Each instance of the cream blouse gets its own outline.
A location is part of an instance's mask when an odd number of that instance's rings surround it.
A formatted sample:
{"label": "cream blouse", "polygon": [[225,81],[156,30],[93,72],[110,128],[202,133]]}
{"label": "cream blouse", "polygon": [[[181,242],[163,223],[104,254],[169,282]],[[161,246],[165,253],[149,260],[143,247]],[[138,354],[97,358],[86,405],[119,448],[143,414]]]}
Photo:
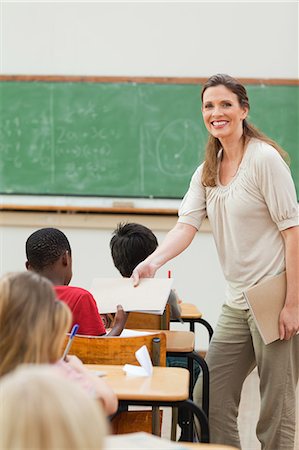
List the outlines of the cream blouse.
{"label": "cream blouse", "polygon": [[[281,231],[291,227],[299,225],[299,218],[295,187],[289,168],[275,148],[262,141],[252,138],[248,145],[238,170],[231,182],[224,187],[217,178],[217,187],[204,187],[201,182],[203,163],[195,172],[191,180],[190,187],[181,204],[179,211],[179,222],[189,224],[199,229],[204,218],[208,216],[214,237],[220,261],[227,284],[226,299],[228,305],[240,309],[248,309],[243,294],[244,290],[254,285],[266,276],[278,274],[285,268],[284,243]],[[221,149],[218,155],[219,163],[222,153]]]}

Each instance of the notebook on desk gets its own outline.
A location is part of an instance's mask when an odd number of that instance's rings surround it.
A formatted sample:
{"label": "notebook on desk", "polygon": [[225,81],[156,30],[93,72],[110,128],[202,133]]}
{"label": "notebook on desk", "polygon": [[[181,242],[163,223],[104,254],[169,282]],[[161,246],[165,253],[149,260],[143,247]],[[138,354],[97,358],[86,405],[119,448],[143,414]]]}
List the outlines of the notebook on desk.
{"label": "notebook on desk", "polygon": [[278,339],[279,339],[279,317],[285,301],[286,293],[286,272],[284,271],[278,275],[268,278],[244,292],[244,296],[252,313],[257,327],[265,344],[268,344]]}

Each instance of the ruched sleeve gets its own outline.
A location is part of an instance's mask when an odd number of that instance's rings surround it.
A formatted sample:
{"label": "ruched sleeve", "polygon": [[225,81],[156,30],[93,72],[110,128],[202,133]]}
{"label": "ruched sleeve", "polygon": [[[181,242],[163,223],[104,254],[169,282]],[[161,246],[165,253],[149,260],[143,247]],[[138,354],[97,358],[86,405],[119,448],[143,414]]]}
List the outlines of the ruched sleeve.
{"label": "ruched sleeve", "polygon": [[289,167],[285,162],[276,149],[269,145],[263,145],[256,159],[255,176],[255,180],[264,198],[270,213],[272,220],[276,223],[279,230],[281,231],[291,227],[299,225],[299,220],[298,207],[295,188]]}

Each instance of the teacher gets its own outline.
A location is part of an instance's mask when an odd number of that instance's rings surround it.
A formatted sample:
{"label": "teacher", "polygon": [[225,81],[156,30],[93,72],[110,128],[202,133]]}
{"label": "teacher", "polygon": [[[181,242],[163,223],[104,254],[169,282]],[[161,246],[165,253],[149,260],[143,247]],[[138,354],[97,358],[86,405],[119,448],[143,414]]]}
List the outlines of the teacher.
{"label": "teacher", "polygon": [[[178,222],[155,252],[137,266],[132,275],[136,286],[140,277],[153,277],[160,267],[188,247],[206,216],[208,216],[227,286],[224,305],[205,359],[210,371],[210,420],[211,442],[240,447],[237,419],[242,385],[248,374],[257,366],[260,380],[261,410],[257,426],[257,434],[262,450],[293,450],[296,419],[296,387],[299,375],[299,336],[295,335],[299,328],[299,225],[298,208],[294,184],[287,163],[287,154],[273,141],[248,122],[249,102],[246,90],[238,81],[228,75],[218,74],[208,79],[202,90],[202,113],[204,122],[209,134],[205,160],[194,173],[188,190],[180,206]],[[280,339],[268,345],[264,344],[254,322],[243,295],[244,291],[261,281],[264,277],[276,275],[286,269],[287,278],[287,295],[279,320]],[[201,401],[201,387],[199,378],[194,390],[194,399],[199,405]]]}

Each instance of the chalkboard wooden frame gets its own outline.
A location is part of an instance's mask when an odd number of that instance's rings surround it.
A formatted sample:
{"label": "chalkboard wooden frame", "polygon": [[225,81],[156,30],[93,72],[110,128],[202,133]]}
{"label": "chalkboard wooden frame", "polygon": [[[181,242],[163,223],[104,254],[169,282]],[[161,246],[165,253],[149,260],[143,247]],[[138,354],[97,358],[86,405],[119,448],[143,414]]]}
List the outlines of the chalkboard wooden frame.
{"label": "chalkboard wooden frame", "polygon": [[[107,83],[142,83],[176,84],[194,84],[199,85],[207,81],[208,77],[203,78],[203,77],[198,78],[194,77],[136,77],[114,76],[75,76],[47,75],[0,75],[0,81],[25,81],[32,82],[30,81],[59,82],[74,82]],[[299,85],[299,80],[295,79],[284,79],[250,78],[237,78],[244,85],[256,84],[254,85]]]}
{"label": "chalkboard wooden frame", "polygon": [[[126,199],[116,202],[111,201],[111,206],[84,206],[84,197],[81,205],[58,205],[52,204],[46,200],[43,200],[45,204],[32,205],[29,201],[27,205],[25,200],[19,203],[15,203],[9,202],[9,195],[0,196],[0,210],[50,211],[81,212],[134,213],[149,214],[147,213],[158,214],[176,214],[178,209],[171,207],[135,207],[134,202],[126,201]],[[0,81],[43,82],[57,82],[59,83],[66,82],[111,83],[147,83],[172,84],[176,85],[187,84],[199,85],[205,82],[208,78],[148,77],[110,77],[86,76],[26,75],[0,75]],[[277,85],[290,86],[299,86],[299,80],[293,79],[266,79],[244,78],[238,78],[244,85],[266,85],[273,86]]]}

